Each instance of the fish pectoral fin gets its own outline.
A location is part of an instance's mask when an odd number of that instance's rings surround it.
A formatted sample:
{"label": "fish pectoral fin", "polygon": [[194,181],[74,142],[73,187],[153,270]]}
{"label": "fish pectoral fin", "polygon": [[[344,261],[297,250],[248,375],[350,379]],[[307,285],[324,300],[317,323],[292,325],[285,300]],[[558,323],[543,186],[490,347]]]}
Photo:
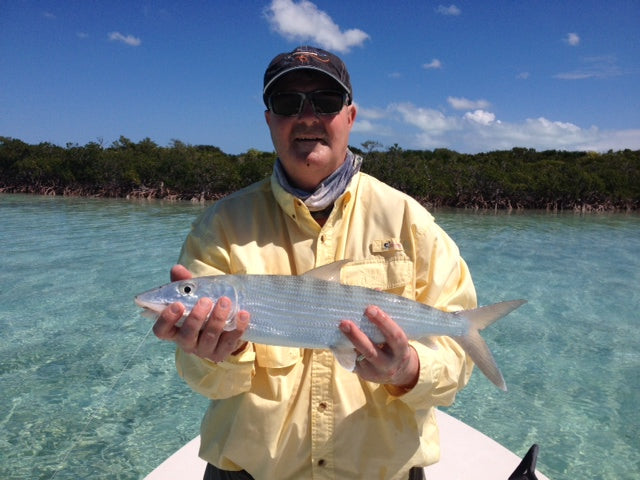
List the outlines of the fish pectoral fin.
{"label": "fish pectoral fin", "polygon": [[439,345],[436,341],[435,337],[431,336],[427,336],[425,337],[419,338],[419,341],[423,344],[429,348],[433,350],[437,350],[439,349]]}
{"label": "fish pectoral fin", "polygon": [[[229,313],[226,319],[225,324],[223,328],[224,331],[231,331],[236,330],[237,326],[236,316],[239,312],[239,308],[237,300],[233,304],[232,308]],[[209,315],[213,312],[213,307],[212,309]]]}
{"label": "fish pectoral fin", "polygon": [[336,346],[332,346],[331,349],[339,364],[344,368],[350,371],[355,371],[357,354],[353,346],[350,342],[346,342]]}
{"label": "fish pectoral fin", "polygon": [[347,259],[338,261],[319,267],[313,269],[306,272],[301,276],[306,276],[322,280],[336,282],[340,283],[340,273],[343,266],[351,262],[351,260]]}

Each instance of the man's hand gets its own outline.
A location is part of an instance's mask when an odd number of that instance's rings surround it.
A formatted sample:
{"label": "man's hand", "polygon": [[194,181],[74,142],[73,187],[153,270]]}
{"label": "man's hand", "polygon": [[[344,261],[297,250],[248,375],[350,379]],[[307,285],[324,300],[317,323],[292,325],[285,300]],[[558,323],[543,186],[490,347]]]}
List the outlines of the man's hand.
{"label": "man's hand", "polygon": [[353,344],[355,349],[360,354],[354,371],[365,380],[393,386],[407,390],[413,388],[418,381],[420,365],[417,353],[409,344],[405,332],[384,312],[376,306],[370,306],[364,311],[367,317],[384,335],[386,342],[381,345],[374,344],[352,321],[344,320],[340,323],[340,329]]}
{"label": "man's hand", "polygon": [[[220,362],[226,359],[229,355],[239,353],[246,347],[246,342],[242,341],[241,337],[249,325],[250,315],[245,311],[238,312],[236,316],[236,329],[232,331],[224,331],[224,327],[233,307],[231,301],[228,297],[222,297],[214,304],[210,298],[201,298],[179,328],[176,324],[183,317],[185,309],[181,303],[177,302],[170,305],[161,312],[154,325],[153,332],[160,339],[174,342],[184,351],[215,362]],[[192,274],[184,266],[176,265],[171,270],[171,281],[183,280],[192,278]]]}

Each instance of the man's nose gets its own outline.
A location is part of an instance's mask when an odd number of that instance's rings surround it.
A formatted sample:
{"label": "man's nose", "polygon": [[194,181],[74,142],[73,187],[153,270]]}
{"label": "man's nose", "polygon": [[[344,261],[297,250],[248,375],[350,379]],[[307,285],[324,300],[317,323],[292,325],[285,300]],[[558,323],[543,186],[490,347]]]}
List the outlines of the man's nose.
{"label": "man's nose", "polygon": [[308,116],[317,117],[317,115],[313,106],[311,102],[308,98],[305,98],[300,113],[297,115],[300,117],[306,117]]}

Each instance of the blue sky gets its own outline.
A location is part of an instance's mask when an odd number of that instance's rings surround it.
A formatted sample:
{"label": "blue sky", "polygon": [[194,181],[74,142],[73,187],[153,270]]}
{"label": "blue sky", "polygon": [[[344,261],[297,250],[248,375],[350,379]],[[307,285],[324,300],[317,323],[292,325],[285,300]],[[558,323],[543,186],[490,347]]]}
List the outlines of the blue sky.
{"label": "blue sky", "polygon": [[0,134],[30,143],[51,142],[56,144],[102,142],[106,147],[122,135],[136,142],[148,137],[163,147],[176,140],[195,145],[213,145],[235,155],[251,148],[273,151],[264,119],[261,93],[263,72],[272,57],[302,44],[318,45],[341,55],[351,74],[358,114],[350,143],[356,147],[371,139],[385,148],[396,144],[405,149],[445,148],[471,153],[516,147],[569,150],[640,149],[640,0],[591,1],[515,0],[441,2],[437,1],[328,0],[156,1],[53,1],[3,0],[0,9]]}

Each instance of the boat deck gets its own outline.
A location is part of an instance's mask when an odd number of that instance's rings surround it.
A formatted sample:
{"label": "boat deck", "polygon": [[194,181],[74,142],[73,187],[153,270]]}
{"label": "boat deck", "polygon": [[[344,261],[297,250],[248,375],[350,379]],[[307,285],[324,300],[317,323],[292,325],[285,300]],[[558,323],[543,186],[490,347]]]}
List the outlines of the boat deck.
{"label": "boat deck", "polygon": [[[492,439],[462,422],[443,412],[437,410],[437,415],[441,440],[441,460],[436,464],[425,468],[427,480],[507,480],[522,459]],[[202,480],[206,462],[198,457],[199,437],[196,437],[171,456],[147,476],[144,480]],[[550,480],[545,476],[536,470],[536,475],[539,480]]]}

